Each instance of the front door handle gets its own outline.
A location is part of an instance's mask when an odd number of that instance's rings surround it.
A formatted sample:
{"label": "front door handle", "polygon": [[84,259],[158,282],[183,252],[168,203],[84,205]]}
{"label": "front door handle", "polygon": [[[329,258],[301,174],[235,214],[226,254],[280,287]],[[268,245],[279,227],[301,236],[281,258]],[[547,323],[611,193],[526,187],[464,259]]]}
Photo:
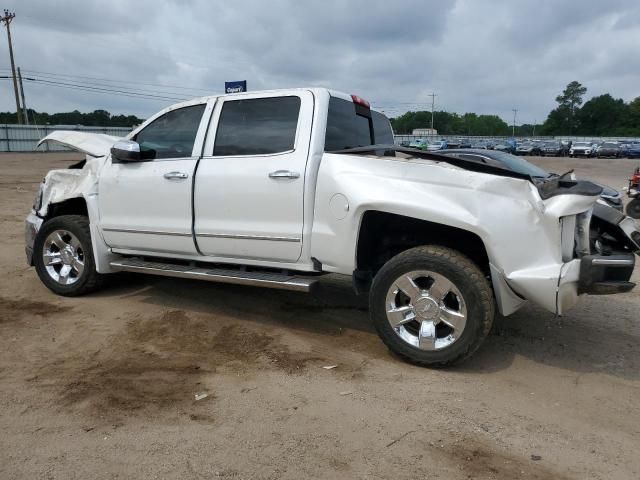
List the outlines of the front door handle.
{"label": "front door handle", "polygon": [[278,170],[273,172],[269,173],[269,177],[275,179],[282,178],[295,179],[300,177],[300,173],[286,170]]}
{"label": "front door handle", "polygon": [[174,172],[169,172],[164,174],[164,178],[171,180],[176,179],[187,179],[189,175],[188,174],[183,172],[173,171]]}

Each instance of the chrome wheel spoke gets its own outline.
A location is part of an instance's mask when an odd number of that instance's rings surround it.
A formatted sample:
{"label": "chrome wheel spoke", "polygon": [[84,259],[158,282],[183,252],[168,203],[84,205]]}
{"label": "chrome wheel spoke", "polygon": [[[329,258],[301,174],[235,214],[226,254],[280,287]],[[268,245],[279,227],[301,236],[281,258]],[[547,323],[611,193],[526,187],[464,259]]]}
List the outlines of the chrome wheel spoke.
{"label": "chrome wheel spoke", "polygon": [[466,315],[448,308],[445,306],[440,306],[440,320],[447,325],[457,332],[460,332],[464,327],[466,323]]}
{"label": "chrome wheel spoke", "polygon": [[59,253],[57,252],[50,252],[44,254],[45,264],[47,266],[62,264],[62,259]]}
{"label": "chrome wheel spoke", "polygon": [[419,287],[415,283],[413,279],[410,276],[406,275],[397,279],[395,282],[396,287],[400,290],[406,295],[413,301],[420,295],[421,291]]}
{"label": "chrome wheel spoke", "polygon": [[415,319],[415,315],[413,307],[409,305],[409,306],[396,307],[392,307],[387,310],[387,316],[392,326],[395,327],[402,325]]}
{"label": "chrome wheel spoke", "polygon": [[67,244],[64,240],[62,236],[62,232],[60,231],[55,231],[50,237],[52,244],[56,246],[59,250],[62,250]]}
{"label": "chrome wheel spoke", "polygon": [[436,331],[436,324],[432,321],[421,321],[420,328],[418,338],[418,347],[425,350],[434,350],[436,347],[436,342],[437,338]]}
{"label": "chrome wheel spoke", "polygon": [[65,285],[69,283],[70,278],[69,276],[71,272],[72,268],[70,265],[62,265],[64,266],[60,269],[58,282]]}
{"label": "chrome wheel spoke", "polygon": [[84,262],[78,258],[74,258],[72,265],[73,268],[76,272],[79,277],[82,273],[84,269]]}
{"label": "chrome wheel spoke", "polygon": [[69,243],[77,252],[78,249],[82,249],[82,246],[79,240],[73,235],[71,235]]}
{"label": "chrome wheel spoke", "polygon": [[440,303],[452,289],[453,285],[448,279],[441,275],[434,275],[433,279],[433,283],[429,289],[430,295]]}

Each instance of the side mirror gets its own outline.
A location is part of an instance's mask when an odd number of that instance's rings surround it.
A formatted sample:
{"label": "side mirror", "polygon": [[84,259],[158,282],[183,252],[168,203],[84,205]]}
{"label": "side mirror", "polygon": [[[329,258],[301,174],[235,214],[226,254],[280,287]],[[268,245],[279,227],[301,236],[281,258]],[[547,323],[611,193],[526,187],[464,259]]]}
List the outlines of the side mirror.
{"label": "side mirror", "polygon": [[115,143],[111,149],[112,163],[122,163],[139,162],[143,160],[140,150],[140,146],[137,142],[128,140],[122,140]]}

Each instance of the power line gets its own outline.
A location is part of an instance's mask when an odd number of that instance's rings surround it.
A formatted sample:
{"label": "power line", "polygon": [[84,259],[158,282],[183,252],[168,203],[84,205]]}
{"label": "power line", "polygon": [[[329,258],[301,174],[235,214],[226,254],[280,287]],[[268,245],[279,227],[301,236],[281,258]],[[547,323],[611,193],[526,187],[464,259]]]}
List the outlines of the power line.
{"label": "power line", "polygon": [[[40,79],[32,77],[23,77],[23,80],[47,85],[56,87],[95,93],[105,93],[121,96],[151,100],[182,101],[187,100],[187,98],[181,97],[173,97],[160,95],[148,94],[141,92],[126,91],[78,84],[62,82],[57,82],[45,79]],[[9,79],[9,76],[0,76],[0,79]]]}
{"label": "power line", "polygon": [[24,73],[35,74],[40,76],[59,77],[70,79],[84,79],[102,81],[104,82],[137,85],[152,86],[164,88],[183,90],[187,90],[210,93],[212,90],[199,88],[162,84],[146,82],[132,81],[89,76],[64,74],[27,69],[23,69]]}
{"label": "power line", "polygon": [[[73,82],[77,84],[81,84],[93,87],[105,87],[114,89],[115,88],[127,91],[155,94],[163,94],[171,96],[180,95],[185,95],[189,92],[181,92],[161,90],[151,89],[146,89],[142,90],[139,88],[135,88],[111,83],[93,82],[82,80],[71,80],[44,74],[36,74],[35,77],[40,79],[61,82]],[[192,95],[196,94],[189,94]]]}
{"label": "power line", "polygon": [[53,81],[45,79],[31,78],[24,78],[27,80],[47,84],[47,85],[71,87],[91,91],[106,93],[115,93],[126,96],[145,97],[150,99],[173,100],[183,101],[188,99],[185,97],[178,97],[161,95],[157,95],[149,93],[131,91],[105,88],[97,86],[91,86],[79,84]]}

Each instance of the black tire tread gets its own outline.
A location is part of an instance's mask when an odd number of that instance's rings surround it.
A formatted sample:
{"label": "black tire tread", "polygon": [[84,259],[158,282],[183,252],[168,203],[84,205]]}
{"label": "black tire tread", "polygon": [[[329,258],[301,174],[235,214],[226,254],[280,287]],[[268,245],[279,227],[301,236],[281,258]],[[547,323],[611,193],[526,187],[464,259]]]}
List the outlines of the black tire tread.
{"label": "black tire tread", "polygon": [[640,219],[640,215],[636,212],[640,212],[640,196],[639,198],[635,198],[628,203],[625,210],[626,210],[626,214],[630,217],[636,219]]}

